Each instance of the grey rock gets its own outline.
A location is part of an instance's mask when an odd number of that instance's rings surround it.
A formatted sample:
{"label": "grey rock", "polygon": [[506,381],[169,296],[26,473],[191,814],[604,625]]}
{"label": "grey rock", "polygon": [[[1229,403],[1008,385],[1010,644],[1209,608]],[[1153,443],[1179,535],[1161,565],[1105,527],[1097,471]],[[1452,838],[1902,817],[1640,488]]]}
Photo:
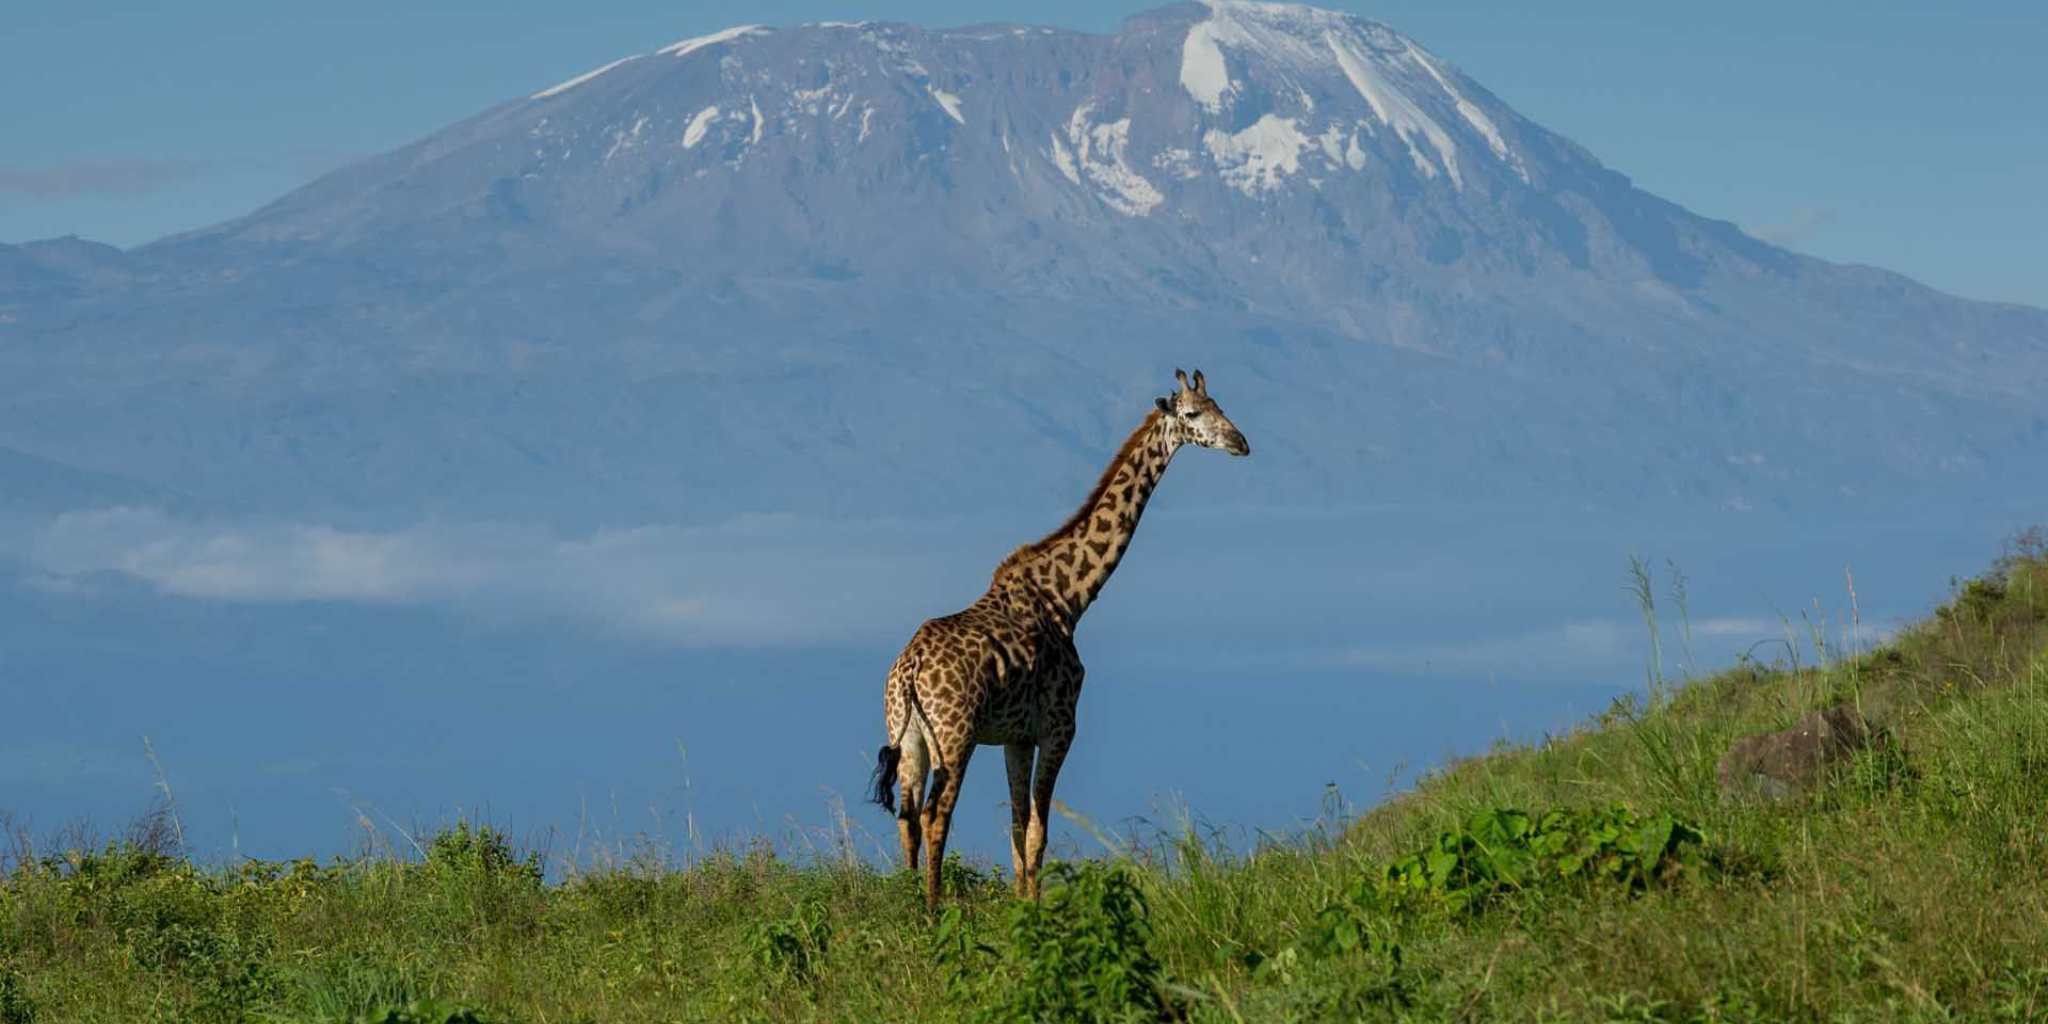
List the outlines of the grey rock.
{"label": "grey rock", "polygon": [[1830,766],[1850,755],[1884,741],[1883,731],[1873,730],[1858,711],[1844,704],[1812,712],[1787,729],[1738,739],[1716,765],[1717,778],[1723,798],[1759,797],[1768,800],[1778,800],[1808,792],[1821,780]]}

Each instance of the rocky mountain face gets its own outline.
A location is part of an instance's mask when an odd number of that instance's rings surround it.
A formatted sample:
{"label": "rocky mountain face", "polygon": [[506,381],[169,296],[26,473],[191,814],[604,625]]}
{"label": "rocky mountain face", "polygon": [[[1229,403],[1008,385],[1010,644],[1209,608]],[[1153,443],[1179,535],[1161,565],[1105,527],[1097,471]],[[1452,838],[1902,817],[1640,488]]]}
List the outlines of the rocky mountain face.
{"label": "rocky mountain face", "polygon": [[1299,5],[1180,3],[1133,17],[1111,37],[1010,24],[941,31],[878,23],[738,28],[633,55],[317,181],[240,220],[125,252],[72,239],[0,247],[0,448],[75,491],[161,489],[222,506],[341,520],[533,516],[576,522],[716,519],[747,511],[896,515],[1071,503],[1177,365],[1200,365],[1261,456],[1207,498],[1256,504],[1658,502],[1738,508],[2009,494],[2009,475],[2048,441],[2048,312],[1955,299],[1878,269],[1833,265],[1769,245],[1644,192],[1393,28]]}

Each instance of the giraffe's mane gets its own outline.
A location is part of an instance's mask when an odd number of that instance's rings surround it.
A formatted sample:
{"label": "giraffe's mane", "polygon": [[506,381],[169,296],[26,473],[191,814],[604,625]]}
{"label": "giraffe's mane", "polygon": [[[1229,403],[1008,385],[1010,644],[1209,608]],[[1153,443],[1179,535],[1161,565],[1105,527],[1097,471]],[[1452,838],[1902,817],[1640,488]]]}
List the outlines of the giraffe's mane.
{"label": "giraffe's mane", "polygon": [[992,574],[992,580],[1000,581],[1008,574],[1029,564],[1038,552],[1034,544],[1024,544],[1016,548],[997,564]]}
{"label": "giraffe's mane", "polygon": [[1021,547],[1004,561],[1006,565],[1030,554],[1042,553],[1058,540],[1068,535],[1087,519],[1111,485],[1117,470],[1156,428],[1162,414],[1154,408],[1124,442],[1109,462],[1091,491],[1072,515],[1056,529],[1034,543]]}

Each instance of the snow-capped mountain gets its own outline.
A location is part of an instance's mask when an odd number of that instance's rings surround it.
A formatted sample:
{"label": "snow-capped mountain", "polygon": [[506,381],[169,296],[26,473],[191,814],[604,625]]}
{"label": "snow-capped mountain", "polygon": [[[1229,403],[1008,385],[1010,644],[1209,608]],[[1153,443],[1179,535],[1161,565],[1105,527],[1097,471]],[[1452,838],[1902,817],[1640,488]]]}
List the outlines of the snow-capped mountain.
{"label": "snow-capped mountain", "polygon": [[1669,500],[1730,507],[1998,492],[2004,469],[2048,441],[2048,313],[1947,297],[1884,271],[1828,264],[1779,249],[1637,189],[1575,144],[1531,122],[1423,45],[1370,20],[1306,7],[1213,1],[1137,14],[1111,37],[1010,24],[941,31],[884,23],[740,27],[623,57],[318,181],[240,220],[123,253],[70,240],[0,248],[0,446],[84,471],[255,507],[373,517],[527,510],[572,518],[710,518],[762,508],[863,514],[1070,501],[1175,365],[1200,364],[1263,456],[1231,495],[1267,502]]}

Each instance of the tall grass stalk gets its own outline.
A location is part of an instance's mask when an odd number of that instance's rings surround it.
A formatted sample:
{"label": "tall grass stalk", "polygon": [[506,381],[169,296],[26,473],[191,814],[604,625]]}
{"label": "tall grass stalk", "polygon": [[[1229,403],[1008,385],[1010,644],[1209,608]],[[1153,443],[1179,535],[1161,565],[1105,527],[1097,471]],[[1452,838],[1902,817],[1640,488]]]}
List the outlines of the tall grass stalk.
{"label": "tall grass stalk", "polygon": [[1649,698],[1653,707],[1661,700],[1664,690],[1661,633],[1658,626],[1654,590],[1649,563],[1636,554],[1629,554],[1628,561],[1630,578],[1628,588],[1636,602],[1643,618],[1650,645],[1650,653],[1646,667]]}

